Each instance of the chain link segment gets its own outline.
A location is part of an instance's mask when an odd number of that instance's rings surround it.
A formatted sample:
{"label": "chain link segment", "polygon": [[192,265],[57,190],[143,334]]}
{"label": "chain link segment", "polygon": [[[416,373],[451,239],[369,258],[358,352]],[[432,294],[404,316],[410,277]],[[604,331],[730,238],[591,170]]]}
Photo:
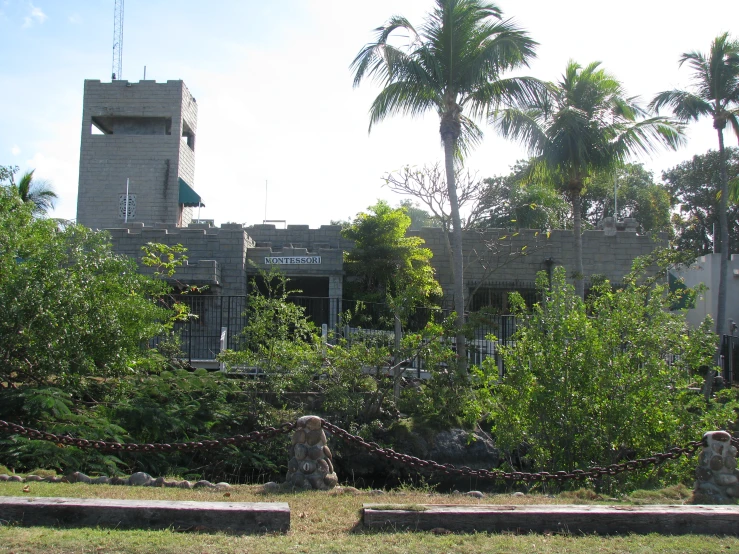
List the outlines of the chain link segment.
{"label": "chain link segment", "polygon": [[176,443],[161,443],[145,444],[113,442],[98,440],[88,440],[65,435],[59,435],[28,428],[15,424],[0,420],[0,432],[4,431],[25,436],[33,440],[43,440],[53,442],[60,446],[74,446],[85,449],[93,449],[108,452],[162,452],[208,450],[218,449],[230,445],[237,445],[264,441],[289,432],[295,428],[295,422],[284,423],[278,427],[269,427],[243,435],[239,435],[215,440],[206,440]]}
{"label": "chain link segment", "polygon": [[[626,471],[633,471],[659,465],[665,461],[694,453],[703,445],[702,441],[693,441],[682,447],[673,447],[667,452],[654,454],[653,456],[604,466],[594,466],[584,470],[530,473],[515,471],[508,472],[500,470],[472,469],[466,466],[457,467],[452,464],[441,464],[432,460],[426,460],[397,452],[392,449],[380,447],[377,443],[364,441],[364,439],[321,419],[323,428],[345,442],[359,447],[378,457],[419,470],[457,476],[493,480],[536,482],[579,480],[601,477],[606,475],[613,476]],[[292,431],[297,425],[293,422],[288,422],[276,427],[269,427],[246,434],[214,440],[208,440],[174,443],[161,443],[145,444],[112,442],[97,440],[89,440],[45,432],[0,420],[0,432],[6,432],[25,436],[33,440],[43,440],[53,442],[60,446],[74,446],[85,449],[93,449],[109,452],[159,452],[213,450],[227,446],[264,441]],[[739,438],[732,437],[731,444],[739,449]]]}
{"label": "chain link segment", "polygon": [[[675,447],[664,453],[655,454],[650,457],[627,461],[602,467],[598,466],[591,467],[585,470],[577,469],[570,472],[560,471],[553,473],[546,472],[528,473],[515,471],[507,472],[500,470],[472,469],[468,467],[457,467],[452,464],[441,464],[431,460],[425,460],[397,452],[389,448],[383,448],[373,442],[368,442],[322,419],[323,428],[345,442],[359,447],[378,457],[405,465],[414,469],[436,472],[459,477],[472,477],[481,479],[532,482],[579,480],[595,478],[607,475],[613,476],[626,471],[632,471],[660,464],[667,460],[675,459],[683,455],[695,453],[702,445],[702,441],[692,441],[684,447]],[[739,444],[739,440],[732,438],[732,444]]]}

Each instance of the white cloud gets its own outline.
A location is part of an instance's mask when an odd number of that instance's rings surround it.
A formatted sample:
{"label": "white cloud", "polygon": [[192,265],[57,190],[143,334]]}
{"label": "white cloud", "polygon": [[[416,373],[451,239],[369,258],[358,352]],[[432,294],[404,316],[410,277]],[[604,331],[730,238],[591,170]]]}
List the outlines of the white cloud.
{"label": "white cloud", "polygon": [[13,156],[16,156],[20,154],[21,153],[21,149],[16,145],[15,145],[11,148],[11,152]]}
{"label": "white cloud", "polygon": [[43,24],[48,17],[41,8],[37,7],[30,3],[29,2],[30,12],[24,19],[23,28],[29,28],[35,23]]}
{"label": "white cloud", "polygon": [[68,19],[69,23],[74,24],[78,24],[82,23],[82,18],[77,14],[73,14],[68,17]]}

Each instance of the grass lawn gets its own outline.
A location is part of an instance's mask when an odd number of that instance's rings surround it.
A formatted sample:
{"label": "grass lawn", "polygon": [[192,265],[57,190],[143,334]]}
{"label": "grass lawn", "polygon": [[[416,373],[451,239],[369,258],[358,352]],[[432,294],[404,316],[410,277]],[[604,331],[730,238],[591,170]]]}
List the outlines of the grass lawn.
{"label": "grass lawn", "polygon": [[[283,535],[236,536],[219,534],[103,529],[68,529],[0,525],[0,553],[101,553],[136,552],[161,554],[255,552],[275,553],[292,552],[348,553],[369,552],[376,554],[387,552],[428,554],[432,552],[459,553],[484,552],[544,553],[565,552],[584,553],[659,552],[672,553],[739,552],[739,537],[634,535],[614,537],[528,534],[458,534],[437,535],[430,532],[375,532],[362,529],[360,511],[363,503],[424,504],[562,504],[603,502],[613,504],[616,499],[602,499],[586,491],[562,494],[555,497],[532,495],[514,497],[510,495],[488,495],[481,499],[457,495],[443,495],[421,490],[404,490],[377,495],[366,492],[340,494],[313,492],[290,494],[263,495],[259,486],[237,486],[227,493],[202,489],[192,490],[75,484],[29,483],[30,492],[23,493],[24,483],[0,482],[0,496],[36,496],[255,502],[264,501],[288,502],[291,509],[291,531]],[[691,493],[686,487],[674,487],[660,492],[638,492],[617,502],[683,504]]]}

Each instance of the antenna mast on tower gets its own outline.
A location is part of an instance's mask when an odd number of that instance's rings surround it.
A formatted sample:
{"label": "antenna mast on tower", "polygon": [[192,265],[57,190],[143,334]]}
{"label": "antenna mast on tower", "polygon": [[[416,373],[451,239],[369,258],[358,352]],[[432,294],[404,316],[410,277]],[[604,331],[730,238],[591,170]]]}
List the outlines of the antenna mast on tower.
{"label": "antenna mast on tower", "polygon": [[112,74],[112,80],[121,79],[122,77],[122,53],[123,31],[124,7],[124,0],[114,0],[114,26],[113,49]]}

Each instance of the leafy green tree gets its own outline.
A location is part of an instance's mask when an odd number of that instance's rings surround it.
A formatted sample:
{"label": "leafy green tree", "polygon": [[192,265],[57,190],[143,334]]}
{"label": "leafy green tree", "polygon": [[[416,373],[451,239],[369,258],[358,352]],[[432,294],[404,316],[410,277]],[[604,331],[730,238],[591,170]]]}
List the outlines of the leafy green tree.
{"label": "leafy green tree", "polygon": [[403,325],[416,307],[430,305],[442,295],[442,289],[434,277],[434,270],[430,263],[432,255],[431,249],[423,248],[424,241],[419,237],[405,235],[412,221],[405,208],[391,208],[385,201],[379,201],[376,205],[370,207],[367,213],[359,213],[350,227],[342,231],[343,237],[354,241],[354,248],[345,254],[345,265],[347,276],[347,292],[356,299],[377,302],[387,302],[392,314],[395,337],[395,362],[393,366],[395,381],[394,397],[397,403],[400,395],[400,377],[402,373],[400,346]]}
{"label": "leafy green tree", "polygon": [[410,230],[418,230],[424,227],[440,227],[441,223],[433,218],[432,215],[410,199],[405,199],[400,202],[399,207],[405,209],[407,214],[411,218],[411,222],[408,228]]}
{"label": "leafy green tree", "polygon": [[477,227],[482,228],[548,229],[560,229],[567,228],[569,223],[569,206],[560,193],[548,185],[538,182],[527,182],[527,171],[529,167],[527,162],[517,162],[509,175],[485,179],[486,188],[481,196],[481,210],[487,216],[478,222]]}
{"label": "leafy green tree", "polygon": [[486,361],[478,374],[486,385],[479,389],[491,404],[491,419],[497,443],[512,452],[517,451],[538,470],[552,471],[581,469],[594,465],[613,463],[644,456],[694,439],[707,429],[721,428],[734,419],[735,401],[724,403],[725,398],[714,398],[706,408],[701,395],[688,390],[697,368],[704,364],[710,365],[714,347],[709,324],[689,331],[683,314],[668,309],[672,299],[667,287],[644,277],[644,269],[653,262],[654,258],[637,261],[623,288],[615,290],[605,281],[585,304],[565,281],[564,268],[555,268],[551,284],[543,271],[537,280],[543,299],[525,319],[522,298],[517,299],[523,322],[514,338],[516,345],[502,349],[506,372],[502,382],[498,382],[497,365]]}
{"label": "leafy green tree", "polygon": [[23,174],[16,184],[15,179],[15,174],[18,170],[18,166],[4,166],[0,168],[0,182],[7,181],[10,188],[15,191],[24,203],[30,203],[33,207],[33,213],[37,216],[45,215],[48,211],[54,207],[54,202],[57,198],[57,194],[53,190],[50,184],[46,180],[33,179],[34,169]]}
{"label": "leafy green tree", "polygon": [[317,328],[305,316],[305,308],[288,301],[289,294],[299,292],[289,288],[289,279],[273,267],[270,271],[261,273],[259,287],[255,281],[251,289],[246,310],[247,323],[242,332],[239,349],[235,351],[229,350],[219,355],[219,359],[231,367],[243,368],[261,375],[262,379],[253,383],[254,387],[280,394],[286,391],[304,391],[313,377],[321,373],[321,353]]}
{"label": "leafy green tree", "polygon": [[[395,16],[377,30],[376,41],[365,46],[351,64],[354,74],[354,85],[358,86],[366,77],[374,78],[384,87],[370,107],[370,127],[391,115],[400,113],[416,116],[433,109],[439,115],[441,140],[443,145],[447,186],[452,218],[452,249],[454,264],[454,301],[457,314],[457,340],[461,364],[466,363],[466,349],[463,331],[465,310],[462,241],[462,226],[455,180],[455,160],[481,139],[482,133],[473,120],[504,103],[530,100],[539,90],[539,82],[529,78],[501,78],[506,71],[525,65],[534,54],[536,43],[510,21],[502,19],[502,12],[496,5],[480,0],[436,0],[436,5],[419,32],[405,17]],[[401,33],[408,33],[410,41],[404,48],[396,46],[390,42]]]}
{"label": "leafy green tree", "polygon": [[345,254],[345,268],[347,275],[347,291],[352,299],[381,303],[394,298],[402,299],[402,303],[408,307],[427,305],[441,294],[441,289],[434,277],[434,270],[430,263],[432,252],[423,246],[424,241],[419,237],[405,236],[412,221],[405,208],[392,208],[384,201],[380,201],[365,212],[359,213],[350,226],[342,231],[342,236],[354,242],[354,248]]}
{"label": "leafy green tree", "polygon": [[32,205],[21,201],[17,194],[6,188],[0,188],[0,382],[43,386],[51,384],[69,390],[89,377],[118,377],[130,373],[143,358],[141,344],[161,332],[169,314],[151,299],[163,291],[163,285],[139,274],[134,260],[113,253],[106,234],[73,225],[59,228],[53,220],[34,218]]}
{"label": "leafy green tree", "polygon": [[19,169],[18,166],[0,166],[0,183],[6,182],[10,183],[10,180]]}
{"label": "leafy green tree", "polygon": [[640,164],[626,164],[613,172],[601,172],[594,175],[588,182],[582,197],[582,219],[594,228],[605,217],[614,215],[614,178],[616,181],[618,218],[635,218],[641,232],[669,232],[671,228],[670,218],[671,198],[667,188],[654,182],[653,175]]}
{"label": "leafy green tree", "polygon": [[668,106],[680,120],[687,121],[696,121],[706,115],[711,118],[718,137],[720,162],[719,217],[721,257],[716,328],[717,335],[724,334],[727,325],[726,314],[729,244],[728,206],[729,188],[729,180],[723,132],[727,125],[731,126],[739,140],[739,41],[731,39],[727,32],[716,37],[712,43],[708,55],[695,51],[682,54],[679,63],[681,65],[687,62],[692,71],[694,79],[694,91],[675,90],[660,92],[650,104],[656,110]]}
{"label": "leafy green tree", "polygon": [[[686,252],[693,252],[695,256],[709,254],[716,248],[714,232],[719,223],[720,200],[715,192],[721,188],[721,159],[719,151],[708,151],[663,172],[662,178],[677,207],[672,216],[672,221],[675,231],[674,247]],[[727,206],[729,227],[728,251],[736,251],[739,246],[739,205]],[[727,172],[729,177],[735,179],[739,178],[739,150],[734,148],[726,148]]]}
{"label": "leafy green tree", "polygon": [[547,180],[564,192],[572,204],[575,247],[575,265],[573,276],[577,293],[584,298],[584,271],[582,257],[582,195],[588,180],[599,172],[608,172],[620,166],[633,154],[652,152],[658,142],[675,149],[683,140],[682,129],[665,117],[649,117],[634,99],[627,96],[620,82],[601,68],[598,61],[584,67],[570,60],[560,81],[551,84],[548,96],[538,98],[522,108],[508,108],[494,115],[492,120],[502,135],[523,142],[534,156],[535,174],[540,180]]}

